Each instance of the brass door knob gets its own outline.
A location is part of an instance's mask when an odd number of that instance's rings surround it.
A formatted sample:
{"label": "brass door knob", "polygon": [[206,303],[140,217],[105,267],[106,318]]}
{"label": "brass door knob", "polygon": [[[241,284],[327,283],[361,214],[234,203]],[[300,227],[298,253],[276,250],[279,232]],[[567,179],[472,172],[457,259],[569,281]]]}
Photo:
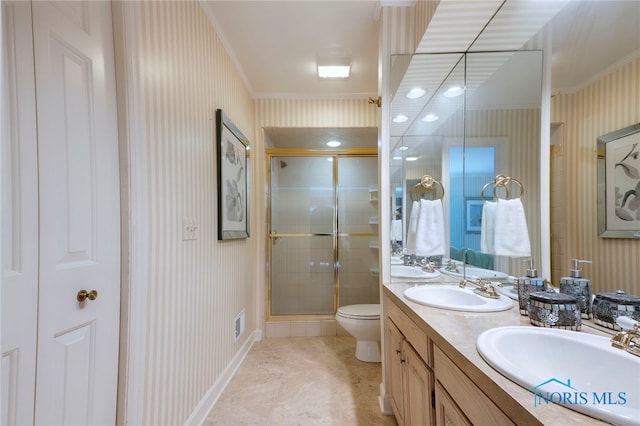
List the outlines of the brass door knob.
{"label": "brass door knob", "polygon": [[91,300],[91,301],[96,299],[98,295],[98,294],[97,290],[91,290],[89,293],[88,291],[83,289],[84,290],[80,290],[77,294],[77,298],[78,302],[83,302],[87,299]]}

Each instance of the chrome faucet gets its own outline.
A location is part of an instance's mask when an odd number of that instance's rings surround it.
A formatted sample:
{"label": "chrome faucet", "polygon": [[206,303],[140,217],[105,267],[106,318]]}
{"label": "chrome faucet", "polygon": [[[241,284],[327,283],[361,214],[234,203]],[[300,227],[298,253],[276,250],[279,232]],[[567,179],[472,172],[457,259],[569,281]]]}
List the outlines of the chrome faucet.
{"label": "chrome faucet", "polygon": [[459,273],[458,266],[452,259],[449,259],[445,267],[446,270],[452,272]]}
{"label": "chrome faucet", "polygon": [[470,249],[469,248],[465,248],[462,252],[462,261],[463,271],[463,275],[466,279],[466,270],[467,258],[467,254]]}
{"label": "chrome faucet", "polygon": [[472,285],[476,287],[474,292],[484,297],[497,299],[500,298],[500,295],[493,286],[490,279],[486,279],[478,278],[475,282],[471,280],[465,279],[459,283],[459,287],[464,288],[468,285]]}
{"label": "chrome faucet", "polygon": [[431,261],[426,257],[422,260],[421,259],[421,264],[422,270],[423,270],[430,273],[434,273],[436,271],[435,270]]}

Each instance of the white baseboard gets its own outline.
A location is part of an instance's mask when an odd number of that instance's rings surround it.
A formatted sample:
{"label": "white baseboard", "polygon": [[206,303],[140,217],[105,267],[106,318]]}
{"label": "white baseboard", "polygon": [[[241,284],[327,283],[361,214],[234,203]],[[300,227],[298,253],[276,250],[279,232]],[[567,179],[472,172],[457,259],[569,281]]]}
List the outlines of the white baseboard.
{"label": "white baseboard", "polygon": [[202,425],[206,419],[208,414],[216,403],[242,363],[254,343],[262,339],[262,330],[254,330],[251,336],[242,346],[220,376],[204,396],[184,424],[187,425]]}

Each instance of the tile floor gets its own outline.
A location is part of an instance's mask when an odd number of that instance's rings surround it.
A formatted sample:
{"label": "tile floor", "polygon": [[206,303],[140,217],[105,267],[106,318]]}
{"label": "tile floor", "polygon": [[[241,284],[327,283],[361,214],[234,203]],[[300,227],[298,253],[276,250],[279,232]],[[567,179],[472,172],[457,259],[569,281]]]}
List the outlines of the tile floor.
{"label": "tile floor", "polygon": [[291,425],[378,426],[397,426],[394,416],[381,415],[378,400],[379,388],[381,381],[381,363],[364,363],[355,358],[355,340],[350,336],[333,337],[314,337],[274,338],[255,343],[235,375],[208,416],[205,426],[221,425],[228,426],[253,425],[286,426]]}

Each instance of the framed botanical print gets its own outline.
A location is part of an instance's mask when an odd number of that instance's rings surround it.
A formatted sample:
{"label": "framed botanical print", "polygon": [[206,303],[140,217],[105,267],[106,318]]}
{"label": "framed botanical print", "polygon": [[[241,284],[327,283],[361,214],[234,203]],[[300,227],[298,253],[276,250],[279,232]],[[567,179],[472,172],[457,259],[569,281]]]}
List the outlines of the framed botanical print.
{"label": "framed botanical print", "polygon": [[249,197],[248,174],[248,150],[250,145],[248,140],[224,113],[221,109],[216,110],[217,168],[218,216],[218,240],[223,240],[245,238],[249,237],[248,218],[249,213],[248,202]]}

